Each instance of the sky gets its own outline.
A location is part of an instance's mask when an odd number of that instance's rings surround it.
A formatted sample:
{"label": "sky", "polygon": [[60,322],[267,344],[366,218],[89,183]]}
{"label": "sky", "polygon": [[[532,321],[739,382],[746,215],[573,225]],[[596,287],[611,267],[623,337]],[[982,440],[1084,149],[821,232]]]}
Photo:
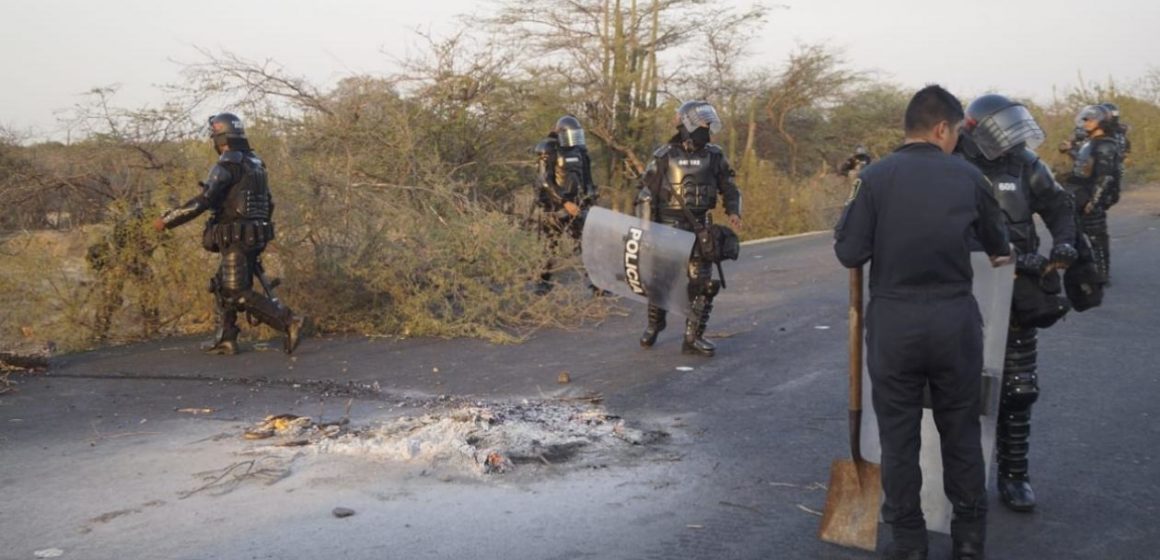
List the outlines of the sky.
{"label": "sky", "polygon": [[[419,51],[416,29],[444,35],[458,28],[457,15],[489,13],[493,5],[488,0],[254,0],[211,3],[167,0],[1,0],[0,17],[0,126],[38,138],[62,139],[66,133],[58,118],[93,88],[118,84],[117,105],[136,108],[163,100],[159,85],[179,82],[181,63],[199,61],[198,48],[229,51],[249,60],[275,59],[289,72],[326,87],[349,75],[391,72],[395,60]],[[798,45],[820,43],[843,49],[851,68],[877,72],[877,76],[914,89],[936,81],[964,98],[991,91],[1043,101],[1083,79],[1129,83],[1160,66],[1160,0],[968,0],[949,2],[934,0],[781,0],[753,41],[747,65],[778,68]],[[748,7],[750,0],[717,0],[719,6]]]}

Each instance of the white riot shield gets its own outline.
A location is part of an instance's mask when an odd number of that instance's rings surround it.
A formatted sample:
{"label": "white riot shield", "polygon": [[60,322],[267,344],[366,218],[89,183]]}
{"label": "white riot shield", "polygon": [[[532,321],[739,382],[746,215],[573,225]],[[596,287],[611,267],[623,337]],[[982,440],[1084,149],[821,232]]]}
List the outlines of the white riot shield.
{"label": "white riot shield", "polygon": [[582,260],[590,281],[597,287],[638,302],[651,304],[684,316],[688,316],[690,303],[687,291],[689,262],[696,236],[691,232],[598,207],[589,209],[582,234]]}
{"label": "white riot shield", "polygon": [[[1000,391],[1015,273],[1013,264],[994,268],[984,253],[976,252],[971,255],[973,274],[973,294],[978,302],[984,325],[984,349],[982,390],[981,442],[986,468],[986,484],[989,492],[996,486],[993,471]],[[921,500],[928,530],[949,534],[952,508],[944,490],[939,436],[928,402],[925,406],[921,426],[921,448],[920,463],[923,476]],[[861,441],[863,454],[867,461],[880,463],[881,453],[877,423],[871,398],[871,391],[864,391]],[[864,361],[863,366],[863,387],[870,387],[870,378]]]}

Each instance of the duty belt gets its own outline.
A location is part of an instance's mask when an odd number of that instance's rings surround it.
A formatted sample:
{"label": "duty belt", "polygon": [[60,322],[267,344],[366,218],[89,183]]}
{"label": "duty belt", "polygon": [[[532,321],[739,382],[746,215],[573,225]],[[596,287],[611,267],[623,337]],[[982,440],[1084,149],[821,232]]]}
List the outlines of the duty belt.
{"label": "duty belt", "polygon": [[266,221],[244,221],[231,223],[214,225],[211,233],[214,243],[223,247],[240,243],[252,246],[262,245],[274,239],[275,235],[274,224]]}

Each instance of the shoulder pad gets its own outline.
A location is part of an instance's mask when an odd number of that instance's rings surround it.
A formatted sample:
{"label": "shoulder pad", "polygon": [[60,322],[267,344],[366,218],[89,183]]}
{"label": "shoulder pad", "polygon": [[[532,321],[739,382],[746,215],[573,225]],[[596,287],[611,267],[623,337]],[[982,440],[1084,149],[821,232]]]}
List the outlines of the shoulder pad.
{"label": "shoulder pad", "polygon": [[1023,149],[1012,154],[1012,157],[1019,163],[1025,166],[1032,166],[1040,159],[1036,152],[1035,152],[1029,148],[1024,147]]}
{"label": "shoulder pad", "polygon": [[1051,171],[1043,161],[1038,159],[1028,167],[1029,173],[1027,179],[1034,192],[1043,192],[1047,190],[1054,190],[1057,184]]}
{"label": "shoulder pad", "polygon": [[218,162],[232,163],[239,164],[243,161],[244,157],[243,153],[239,151],[230,150],[221,154]]}
{"label": "shoulder pad", "polygon": [[211,184],[227,181],[232,177],[230,171],[221,165],[221,160],[219,163],[214,165],[210,170],[206,183]]}
{"label": "shoulder pad", "polygon": [[718,145],[713,143],[705,144],[705,148],[709,151],[713,153],[722,154],[724,153],[722,148]]}
{"label": "shoulder pad", "polygon": [[668,155],[672,148],[671,144],[663,144],[654,151],[653,156],[655,158],[659,158],[664,157]]}
{"label": "shoulder pad", "polygon": [[1119,148],[1117,143],[1114,138],[1103,137],[1092,143],[1093,153],[1098,156],[1113,157],[1118,155]]}

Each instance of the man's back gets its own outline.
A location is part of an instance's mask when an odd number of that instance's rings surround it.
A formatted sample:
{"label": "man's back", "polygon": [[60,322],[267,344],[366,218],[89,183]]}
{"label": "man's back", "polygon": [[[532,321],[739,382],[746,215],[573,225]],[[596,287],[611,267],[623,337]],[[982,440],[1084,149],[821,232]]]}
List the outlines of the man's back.
{"label": "man's back", "polygon": [[876,297],[897,298],[951,297],[970,293],[972,277],[969,252],[976,239],[992,253],[1001,253],[1007,242],[997,204],[987,189],[986,179],[977,169],[958,158],[945,154],[935,144],[913,143],[901,147],[889,156],[866,168],[860,176],[860,185],[836,230],[836,254],[846,267],[860,266],[873,256],[870,278],[871,294]]}

